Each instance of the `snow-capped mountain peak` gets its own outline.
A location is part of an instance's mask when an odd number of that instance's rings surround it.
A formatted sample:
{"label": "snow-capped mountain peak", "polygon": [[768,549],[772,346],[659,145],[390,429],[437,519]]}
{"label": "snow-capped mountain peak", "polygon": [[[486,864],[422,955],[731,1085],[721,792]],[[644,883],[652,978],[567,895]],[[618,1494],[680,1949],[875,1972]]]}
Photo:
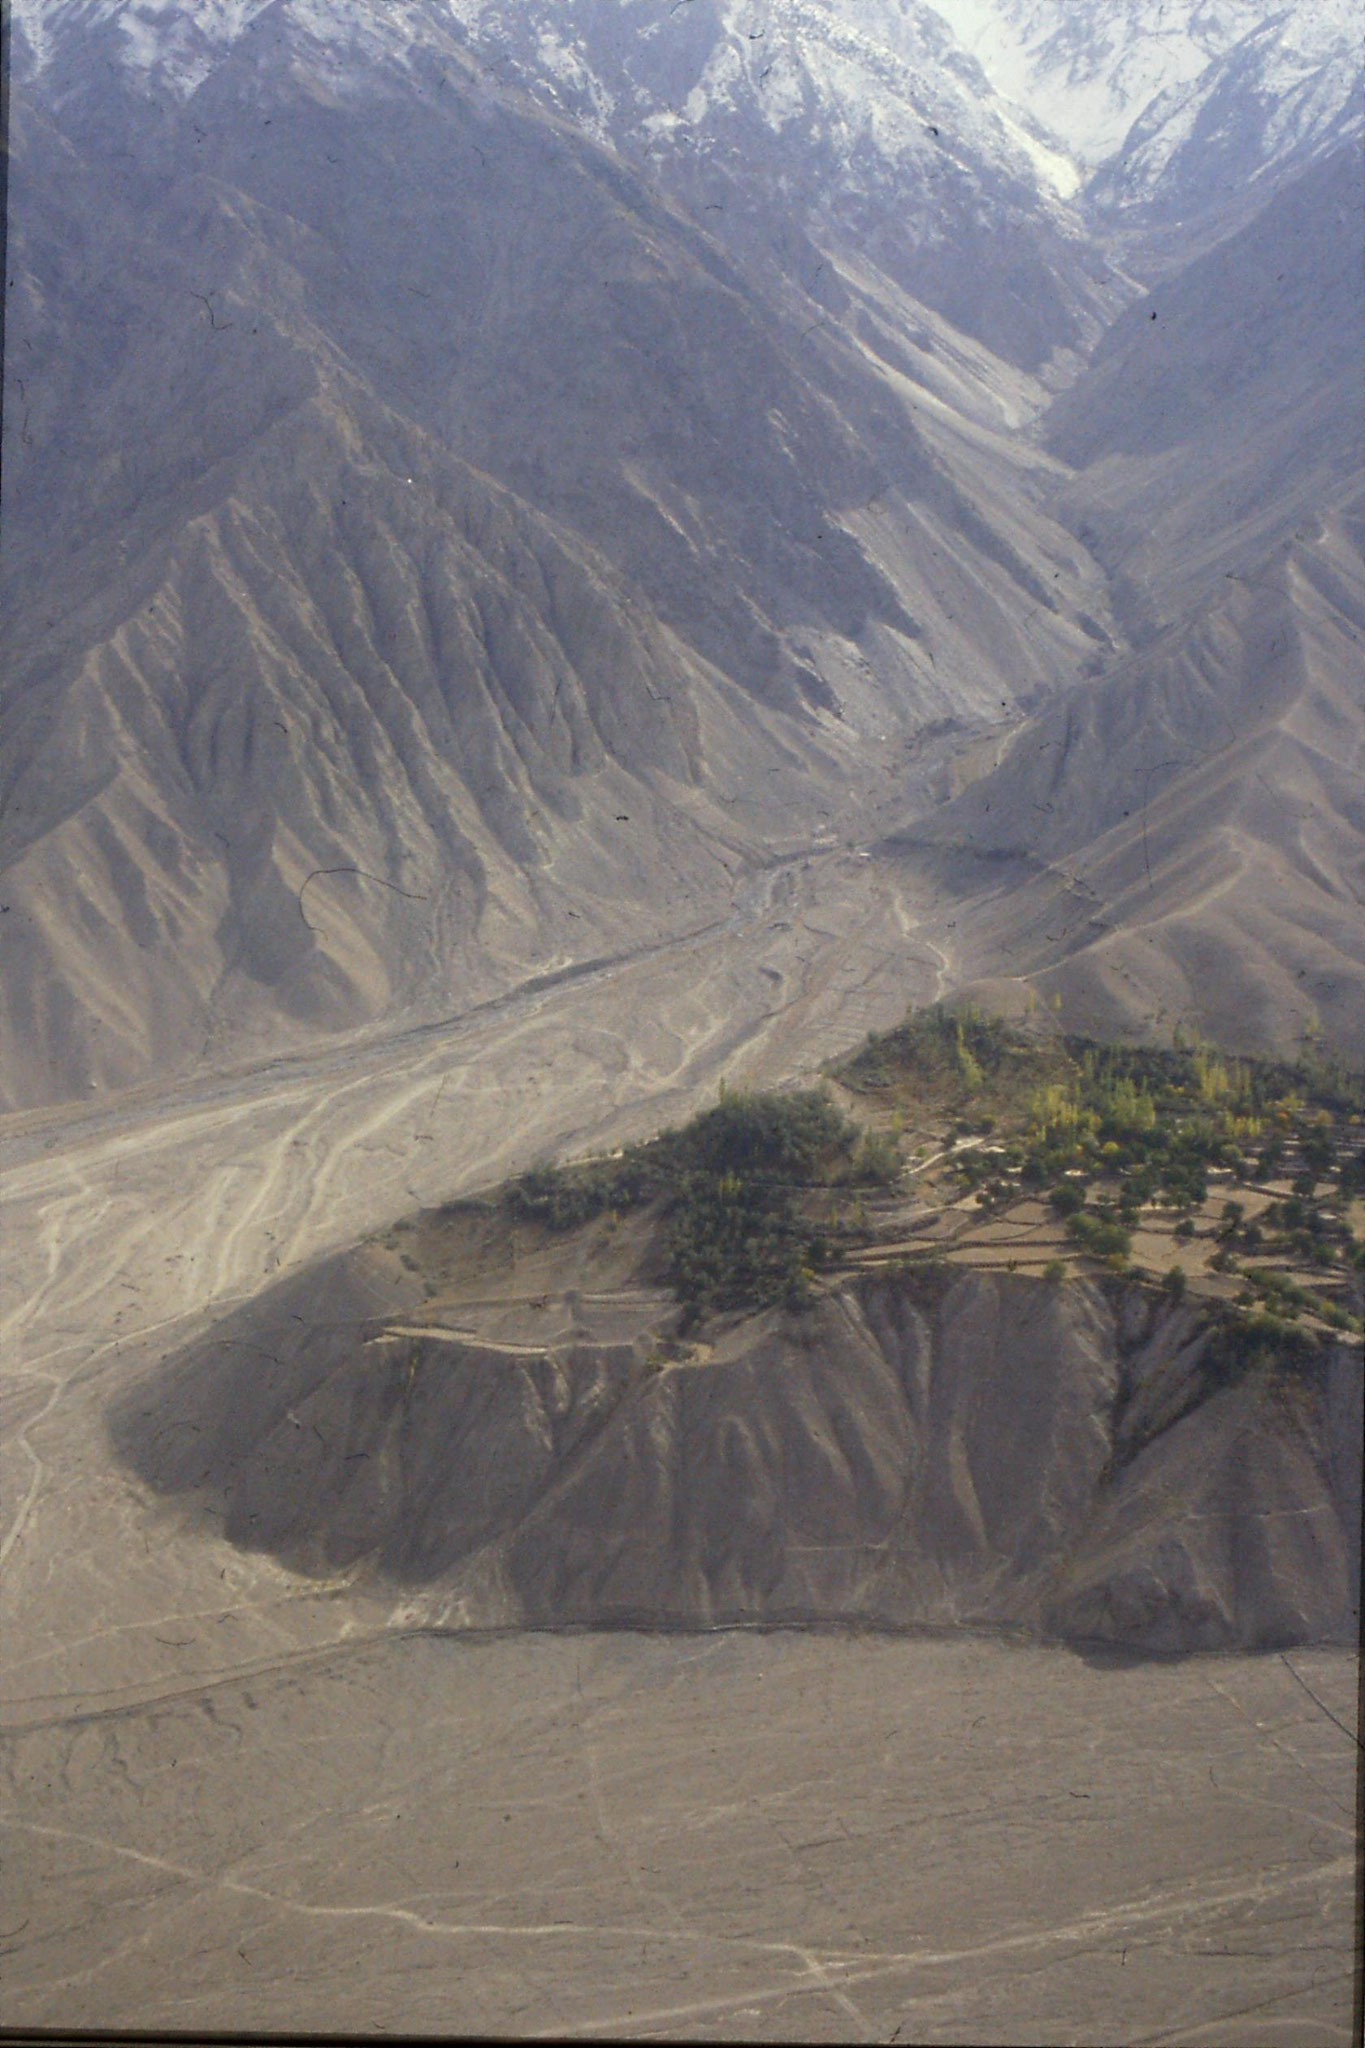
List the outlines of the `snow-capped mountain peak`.
{"label": "snow-capped mountain peak", "polygon": [[[1218,151],[1204,148],[1226,138],[1229,147],[1221,152],[1235,180],[1306,160],[1332,144],[1349,121],[1365,58],[1365,24],[1357,0],[1296,0],[1289,6],[1261,0],[1125,0],[936,0],[940,11],[1001,93],[1017,101],[1058,134],[1078,160],[1102,171],[1100,197],[1145,201],[1167,180],[1193,187],[1206,175],[1219,180]],[[1195,146],[1179,178],[1175,161],[1192,141]]]}
{"label": "snow-capped mountain peak", "polygon": [[333,54],[366,52],[401,62],[415,47],[454,35],[507,82],[554,102],[600,140],[618,147],[630,134],[660,145],[687,129],[697,135],[741,114],[776,135],[812,123],[849,158],[897,163],[918,155],[928,161],[945,141],[997,160],[1009,175],[1065,198],[1079,185],[1077,166],[1026,113],[1002,98],[938,13],[914,0],[690,0],[674,7],[661,0],[431,0],[98,0],[14,0],[15,20],[34,69],[43,70],[63,45],[104,32],[122,64],[180,95],[195,91],[224,52],[268,21]]}
{"label": "snow-capped mountain peak", "polygon": [[[227,49],[266,25],[297,34],[344,66],[364,54],[399,62],[424,45],[456,38],[507,81],[550,101],[602,141],[618,147],[628,138],[662,148],[685,131],[697,138],[740,114],[778,136],[801,125],[830,139],[849,166],[933,156],[933,145],[960,144],[1044,193],[1069,199],[1086,173],[1101,166],[1131,194],[1159,183],[1211,104],[1272,161],[1311,153],[1349,117],[1365,51],[1358,0],[1295,0],[1291,7],[1250,0],[936,0],[641,0],[136,0],[12,0],[21,47],[40,71],[62,45],[103,32],[125,66],[180,94],[195,91]],[[1237,99],[1260,102],[1255,122]]]}
{"label": "snow-capped mountain peak", "polygon": [[1354,7],[1348,15],[1338,0],[1302,0],[1253,27],[1188,82],[1168,87],[1137,118],[1121,146],[1093,183],[1093,195],[1103,206],[1142,210],[1157,219],[1190,218],[1259,193],[1361,130],[1365,106],[1365,26]]}
{"label": "snow-capped mountain peak", "polygon": [[1118,150],[1134,120],[1162,93],[1188,83],[1266,15],[1263,0],[1197,0],[1175,8],[1165,0],[938,0],[939,9],[965,48],[975,55],[998,89],[1019,101],[1056,131],[1083,162],[1097,164]]}

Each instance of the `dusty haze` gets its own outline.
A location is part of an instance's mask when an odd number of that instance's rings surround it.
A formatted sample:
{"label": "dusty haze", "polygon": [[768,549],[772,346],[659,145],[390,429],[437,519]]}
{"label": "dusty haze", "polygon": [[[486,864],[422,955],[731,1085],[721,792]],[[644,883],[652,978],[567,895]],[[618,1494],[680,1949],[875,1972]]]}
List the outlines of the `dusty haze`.
{"label": "dusty haze", "polygon": [[[1359,20],[1341,0],[1158,7],[1136,0],[422,0],[17,0],[13,15],[0,650],[4,1219],[5,2023],[13,2025],[975,2042],[1345,2043],[1352,2031],[1360,1556],[1360,1341],[1210,1391],[1206,1311],[1089,1263],[1052,1286],[996,1256],[948,1277],[841,1269],[810,1307],[736,1312],[683,1347],[660,1239],[637,1220],[517,1239],[496,1192],[535,1164],[643,1140],[739,1087],[791,1089],[914,1006],[970,997],[1036,1031],[1365,1066],[1365,290]],[[446,1260],[439,1292],[402,1244]]]}

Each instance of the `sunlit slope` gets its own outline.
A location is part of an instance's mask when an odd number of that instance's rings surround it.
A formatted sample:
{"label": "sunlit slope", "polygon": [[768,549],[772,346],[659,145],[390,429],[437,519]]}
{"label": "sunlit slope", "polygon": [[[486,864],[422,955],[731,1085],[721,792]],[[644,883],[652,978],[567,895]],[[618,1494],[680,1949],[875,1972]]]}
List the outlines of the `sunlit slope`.
{"label": "sunlit slope", "polygon": [[357,1024],[409,1005],[458,1007],[540,952],[572,913],[593,943],[656,927],[635,854],[641,828],[655,832],[659,879],[691,887],[716,863],[689,818],[704,760],[697,691],[737,765],[758,736],[720,700],[716,685],[592,552],[397,423],[412,479],[348,449],[321,400],[258,452],[242,493],[194,519],[117,586],[127,616],[12,708],[14,752],[25,763],[9,795],[12,1043],[50,1050],[55,1079],[122,1078],[152,1058],[181,1063],[249,1032]]}
{"label": "sunlit slope", "polygon": [[925,313],[894,364],[884,335],[914,312],[885,280],[860,281],[856,327],[814,335],[615,159],[521,100],[498,96],[452,47],[439,78],[373,78],[357,102],[301,72],[233,56],[186,105],[112,77],[18,111],[17,193],[6,503],[9,1003],[12,1100],[33,1100],[404,1016],[442,1014],[515,978],[705,919],[738,849],[799,842],[855,792],[858,741],[944,718],[985,722],[1081,670],[1109,640],[1103,582],[1079,543],[1041,508],[1056,464],[1011,447],[1011,423],[1041,403],[1040,389]]}
{"label": "sunlit slope", "polygon": [[[1201,26],[1220,12],[1230,27],[1234,22],[1246,31],[1220,49],[1221,35],[1209,45],[1211,61],[1193,77],[1174,82],[1143,108],[1118,149],[1104,162],[1089,188],[1089,197],[1112,218],[1164,223],[1208,223],[1266,193],[1347,141],[1358,151],[1365,128],[1365,45],[1353,0],[1296,0],[1292,8],[1278,8],[1272,5],[1196,10]],[[1153,34],[1150,42],[1158,48],[1165,39]]]}
{"label": "sunlit slope", "polygon": [[1279,192],[1248,224],[1162,281],[1114,322],[1079,379],[1055,402],[1046,425],[1047,444],[1080,475],[1061,497],[1067,515],[1112,570],[1129,624],[1140,631],[1177,619],[1228,570],[1247,572],[1268,548],[1355,494],[1365,462],[1365,405],[1359,368],[1365,341],[1365,289],[1360,230],[1365,173],[1358,144],[1336,150]]}
{"label": "sunlit slope", "polygon": [[1029,726],[1001,766],[926,825],[912,858],[940,863],[952,947],[963,977],[1023,977],[1059,1000],[1076,1028],[1142,1033],[1184,1017],[1224,1042],[1256,1050],[1290,1046],[1309,1031],[1357,1057],[1365,1044],[1365,738],[1361,652],[1365,629],[1365,504],[1360,501],[1278,550],[1246,579],[1229,577],[1188,625],[1171,629],[1092,691],[1079,694]]}

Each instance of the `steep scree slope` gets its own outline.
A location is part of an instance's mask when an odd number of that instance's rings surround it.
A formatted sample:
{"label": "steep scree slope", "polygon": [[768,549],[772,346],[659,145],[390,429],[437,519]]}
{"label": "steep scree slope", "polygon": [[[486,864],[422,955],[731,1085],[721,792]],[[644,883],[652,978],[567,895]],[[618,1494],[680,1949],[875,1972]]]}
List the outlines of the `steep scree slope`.
{"label": "steep scree slope", "polygon": [[[529,971],[660,931],[685,903],[722,892],[737,847],[801,837],[847,788],[859,736],[945,718],[982,722],[1076,674],[1108,641],[1103,582],[1077,542],[1041,509],[1048,459],[1011,451],[1004,430],[1043,393],[867,273],[847,326],[753,278],[619,159],[483,71],[433,15],[408,59],[333,44],[306,12],[274,11],[185,89],[93,57],[124,18],[97,20],[16,88],[6,490],[4,698],[10,1101],[30,1101],[307,1040],[309,1033],[447,1013]],[[718,806],[717,786],[754,792],[747,815]]]}
{"label": "steep scree slope", "polygon": [[542,1332],[512,1339],[425,1328],[412,1281],[373,1250],[288,1282],[120,1398],[112,1422],[120,1452],[158,1494],[186,1497],[235,1543],[276,1553],[295,1568],[405,1589],[407,1618],[444,1626],[565,1625],[703,1626],[748,1622],[1001,1626],[1164,1652],[1350,1639],[1358,1574],[1360,1373],[1346,1346],[1323,1352],[1318,1378],[1206,1384],[1207,1335],[1194,1313],[1134,1287],[1116,1293],[978,1272],[935,1284],[920,1276],[845,1282],[804,1315],[770,1311],[712,1328],[709,1343],[683,1349],[662,1339],[672,1319],[631,1289],[541,1298]]}
{"label": "steep scree slope", "polygon": [[1311,524],[1244,574],[1226,574],[1216,595],[1090,689],[1023,728],[1001,765],[897,843],[907,858],[943,878],[959,969],[965,979],[1022,979],[1059,998],[1073,1029],[1141,1036],[1180,1018],[1226,1045],[1261,1053],[1321,1032],[1349,1059],[1365,1053],[1365,729],[1362,719],[1361,648],[1365,627],[1365,506],[1358,502]]}

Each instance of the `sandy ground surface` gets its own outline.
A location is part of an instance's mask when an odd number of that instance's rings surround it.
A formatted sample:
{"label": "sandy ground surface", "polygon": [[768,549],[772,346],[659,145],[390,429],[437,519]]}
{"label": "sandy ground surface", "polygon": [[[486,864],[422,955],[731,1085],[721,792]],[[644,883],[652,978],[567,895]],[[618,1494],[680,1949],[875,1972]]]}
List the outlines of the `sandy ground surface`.
{"label": "sandy ground surface", "polygon": [[5,1860],[11,1955],[6,2017],[32,2022],[832,2040],[1307,2044],[1348,2039],[1351,1973],[1352,1743],[1303,1688],[1347,1722],[1354,1688],[1349,1658],[1332,1654],[1098,1670],[1067,1654],[967,1640],[736,1634],[708,1637],[524,1637],[486,1641],[395,1639],[136,1709],[39,1720],[10,1739],[12,1784],[23,1806]]}
{"label": "sandy ground surface", "polygon": [[752,877],[718,930],[404,1038],[96,1108],[15,1118],[5,1126],[3,1731],[7,1754],[3,2020],[8,2024],[564,2031],[910,2040],[1334,2042],[1350,2030],[1354,1661],[1338,1653],[1099,1670],[1070,1655],[982,1642],[805,1636],[430,1639],[405,1630],[401,1607],[289,1573],[185,1528],[113,1462],[103,1422],[109,1398],[231,1300],[416,1206],[491,1182],[560,1145],[612,1144],[696,1108],[719,1080],[785,1080],[936,993],[941,968],[893,871],[834,854]]}

